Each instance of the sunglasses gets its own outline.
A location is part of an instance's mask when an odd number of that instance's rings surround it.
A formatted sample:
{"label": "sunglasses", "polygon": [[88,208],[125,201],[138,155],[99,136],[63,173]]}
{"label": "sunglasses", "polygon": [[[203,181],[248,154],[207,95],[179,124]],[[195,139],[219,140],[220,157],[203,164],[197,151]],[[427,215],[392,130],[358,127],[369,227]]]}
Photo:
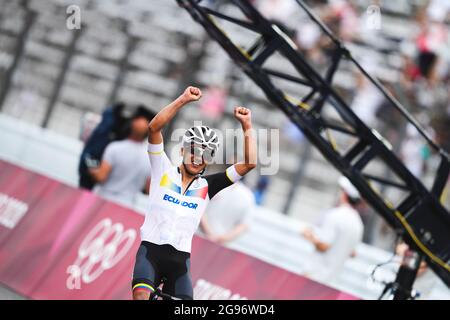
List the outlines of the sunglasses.
{"label": "sunglasses", "polygon": [[211,163],[213,159],[214,155],[214,151],[208,148],[197,145],[191,144],[190,153],[190,154],[194,156],[194,164],[201,164],[201,161],[200,163],[195,160],[200,159],[206,163]]}

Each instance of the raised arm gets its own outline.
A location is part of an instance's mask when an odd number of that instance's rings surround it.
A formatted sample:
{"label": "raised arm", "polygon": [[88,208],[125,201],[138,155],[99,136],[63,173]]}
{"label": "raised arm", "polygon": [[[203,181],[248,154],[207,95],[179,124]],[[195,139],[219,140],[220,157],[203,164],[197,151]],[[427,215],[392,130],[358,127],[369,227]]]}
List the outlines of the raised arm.
{"label": "raised arm", "polygon": [[161,132],[162,128],[171,121],[178,111],[185,105],[190,102],[199,100],[202,94],[200,89],[190,86],[176,99],[168,105],[163,108],[150,122],[148,127],[149,131],[149,135],[148,139],[149,143],[154,144],[159,144],[163,142],[163,138]]}
{"label": "raised arm", "polygon": [[257,153],[256,140],[254,136],[251,119],[251,111],[244,107],[235,107],[234,112],[235,117],[241,124],[244,135],[244,161],[239,162],[235,164],[236,171],[239,175],[243,176],[256,167],[257,157]]}

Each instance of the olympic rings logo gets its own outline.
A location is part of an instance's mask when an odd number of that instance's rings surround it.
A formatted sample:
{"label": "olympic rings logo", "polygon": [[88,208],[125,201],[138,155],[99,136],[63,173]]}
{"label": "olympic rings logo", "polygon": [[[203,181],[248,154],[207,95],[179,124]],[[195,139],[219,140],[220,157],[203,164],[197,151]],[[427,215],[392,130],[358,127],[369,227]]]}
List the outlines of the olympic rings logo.
{"label": "olympic rings logo", "polygon": [[87,284],[91,283],[95,280],[105,271],[114,267],[128,252],[131,248],[136,238],[137,232],[133,229],[124,230],[124,226],[120,223],[113,224],[111,219],[107,218],[100,221],[86,236],[82,242],[78,250],[78,256],[74,263],[67,268],[68,277],[66,283],[68,289],[81,289],[81,282]]}

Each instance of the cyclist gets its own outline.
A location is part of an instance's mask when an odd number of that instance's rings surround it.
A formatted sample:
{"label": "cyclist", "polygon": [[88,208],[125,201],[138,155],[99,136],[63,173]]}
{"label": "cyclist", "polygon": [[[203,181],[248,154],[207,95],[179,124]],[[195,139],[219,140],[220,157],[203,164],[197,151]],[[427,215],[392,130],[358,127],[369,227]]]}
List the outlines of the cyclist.
{"label": "cyclist", "polygon": [[192,238],[199,224],[203,213],[210,199],[221,190],[233,184],[256,166],[256,142],[252,132],[251,111],[243,107],[235,107],[234,116],[240,123],[244,132],[244,160],[228,167],[225,172],[203,176],[207,165],[211,162],[219,146],[217,134],[207,126],[196,126],[187,130],[183,138],[182,156],[183,160],[181,165],[173,166],[164,151],[161,131],[187,103],[201,99],[201,90],[195,87],[188,87],[183,94],[160,111],[149,124],[148,152],[151,166],[150,208],[146,215],[144,223],[141,228],[141,244],[137,252],[132,284],[134,300],[147,300],[164,278],[164,292],[172,296],[183,299],[193,299],[193,291],[190,273],[190,255]]}

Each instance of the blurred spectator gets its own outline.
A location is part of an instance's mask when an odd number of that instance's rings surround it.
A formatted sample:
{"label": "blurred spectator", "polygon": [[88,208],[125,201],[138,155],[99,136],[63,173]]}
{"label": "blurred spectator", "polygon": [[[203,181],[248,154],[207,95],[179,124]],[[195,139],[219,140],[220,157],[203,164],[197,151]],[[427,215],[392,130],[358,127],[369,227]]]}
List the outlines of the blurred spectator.
{"label": "blurred spectator", "polygon": [[295,0],[259,0],[258,3],[258,7],[262,15],[269,20],[277,21],[281,23],[286,21],[290,17],[297,7]]}
{"label": "blurred spectator", "polygon": [[260,175],[257,184],[255,188],[254,193],[255,200],[257,205],[262,205],[264,198],[266,194],[269,183],[269,177],[266,175]]}
{"label": "blurred spectator", "polygon": [[429,153],[428,146],[425,144],[423,139],[415,128],[409,123],[406,130],[406,137],[402,145],[400,150],[402,159],[405,165],[413,175],[420,179],[421,179],[424,173],[425,167],[425,161],[429,158]]}
{"label": "blurred spectator", "polygon": [[314,22],[310,21],[305,21],[304,23],[300,24],[297,30],[296,40],[299,47],[304,50],[312,50],[316,48],[319,43],[320,37],[321,39],[322,32],[318,26]]}
{"label": "blurred spectator", "polygon": [[[437,283],[437,278],[430,269],[426,263],[426,262],[422,261],[419,267],[415,281],[413,287],[417,292],[418,290],[419,295],[418,299],[424,300],[428,300],[434,288]],[[396,248],[396,254],[402,258],[410,247],[406,243],[400,243]]]}
{"label": "blurred spectator", "polygon": [[434,21],[439,22],[445,22],[446,18],[448,18],[450,10],[450,1],[446,0],[430,0],[427,9],[427,13],[429,18]]}
{"label": "blurred spectator", "polygon": [[[390,145],[395,146],[399,145],[404,136],[405,127],[407,122],[400,113],[393,107],[393,103],[389,100],[382,96],[381,102],[376,112],[377,124],[376,126],[373,126],[377,131],[382,133],[383,137],[388,141]],[[385,90],[393,96],[396,96],[396,92],[394,87],[391,83],[387,82],[382,82],[385,88]]]}
{"label": "blurred spectator", "polygon": [[79,187],[90,190],[93,188],[96,183],[89,172],[88,168],[98,166],[105,149],[110,142],[118,139],[119,131],[116,129],[122,126],[123,122],[121,115],[125,106],[123,103],[115,103],[112,107],[106,108],[102,115],[100,122],[89,137],[85,137],[87,140],[81,155],[78,169],[79,175]]}
{"label": "blurred spectator", "polygon": [[450,125],[450,98],[449,101],[448,113],[444,114],[433,119],[433,125],[436,129],[436,141],[448,152],[450,152],[450,129],[449,131]]}
{"label": "blurred spectator", "polygon": [[250,189],[243,182],[238,182],[221,191],[211,200],[201,221],[200,228],[209,239],[215,242],[222,244],[230,242],[236,239],[248,230],[253,209],[255,205],[255,199]]}
{"label": "blurred spectator", "polygon": [[350,107],[355,113],[363,122],[370,127],[374,127],[377,121],[376,114],[384,98],[381,92],[368,80],[360,73],[355,74],[356,80],[356,93],[351,103]]}
{"label": "blurred spectator", "polygon": [[308,228],[303,230],[302,234],[305,239],[313,244],[315,250],[311,258],[305,265],[305,275],[322,282],[328,282],[333,280],[339,273],[343,267],[347,259],[355,254],[356,247],[362,240],[364,227],[362,220],[356,208],[361,202],[361,198],[359,192],[350,182],[346,177],[340,177],[339,182],[342,191],[340,197],[338,206],[325,213],[321,225],[314,231]]}
{"label": "blurred spectator", "polygon": [[298,126],[288,119],[286,119],[283,123],[281,130],[282,130],[283,137],[286,138],[289,143],[295,144],[299,144],[304,143],[306,139],[303,133],[298,127]]}
{"label": "blurred spectator", "polygon": [[337,24],[338,36],[344,41],[350,41],[354,39],[357,34],[358,29],[360,24],[357,12],[355,8],[354,4],[349,1],[341,0],[330,0],[329,5],[331,10],[327,19],[336,20]]}
{"label": "blurred spectator", "polygon": [[93,190],[104,198],[130,206],[134,205],[135,196],[144,189],[148,193],[150,178],[150,167],[143,142],[147,136],[149,118],[143,113],[138,112],[133,115],[130,123],[129,134],[126,140],[112,142],[107,146],[99,166],[90,168],[89,171],[93,179],[98,183]]}
{"label": "blurred spectator", "polygon": [[200,106],[200,110],[205,117],[212,121],[217,120],[221,118],[225,108],[226,99],[227,95],[227,91],[219,85],[215,85],[217,86],[212,86],[208,88],[205,92],[204,96],[201,101]]}
{"label": "blurred spectator", "polygon": [[437,61],[437,55],[434,53],[430,51],[423,51],[419,53],[417,60],[419,74],[426,79],[435,79],[435,68]]}

